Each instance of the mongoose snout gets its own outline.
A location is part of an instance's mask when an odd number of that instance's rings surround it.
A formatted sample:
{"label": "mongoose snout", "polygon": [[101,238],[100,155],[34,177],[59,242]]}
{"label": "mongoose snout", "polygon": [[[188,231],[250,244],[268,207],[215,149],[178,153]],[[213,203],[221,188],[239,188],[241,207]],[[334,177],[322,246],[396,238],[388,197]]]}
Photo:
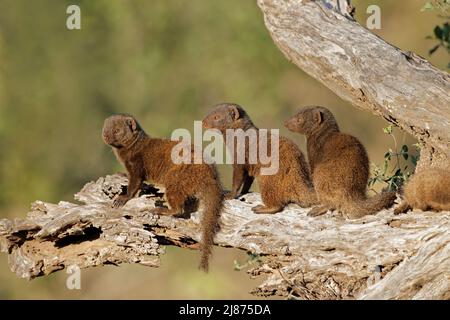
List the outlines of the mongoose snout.
{"label": "mongoose snout", "polygon": [[284,126],[290,130],[290,131],[298,133],[304,133],[303,127],[304,121],[304,120],[301,113],[296,114],[296,115],[289,119],[284,122]]}
{"label": "mongoose snout", "polygon": [[334,117],[331,112],[327,109],[323,107],[317,106],[313,106],[311,107],[304,107],[299,110],[294,116],[289,119],[285,121],[284,126],[290,130],[290,131],[306,135],[310,135],[319,130],[324,126],[331,126],[332,128],[336,128],[338,124],[334,121]]}
{"label": "mongoose snout", "polygon": [[223,133],[224,133],[226,129],[236,129],[242,127],[238,123],[234,123],[239,120],[240,112],[240,106],[236,104],[232,103],[224,103],[214,107],[207,116],[206,115],[202,121],[203,128],[208,129],[217,129]]}

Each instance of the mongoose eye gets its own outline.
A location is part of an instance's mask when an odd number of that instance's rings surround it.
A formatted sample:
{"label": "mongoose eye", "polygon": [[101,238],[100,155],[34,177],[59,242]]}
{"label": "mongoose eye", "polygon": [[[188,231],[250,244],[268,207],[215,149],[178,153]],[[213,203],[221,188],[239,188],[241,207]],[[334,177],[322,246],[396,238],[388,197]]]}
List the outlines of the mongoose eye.
{"label": "mongoose eye", "polygon": [[214,120],[219,120],[220,118],[220,116],[219,115],[215,115],[214,118]]}

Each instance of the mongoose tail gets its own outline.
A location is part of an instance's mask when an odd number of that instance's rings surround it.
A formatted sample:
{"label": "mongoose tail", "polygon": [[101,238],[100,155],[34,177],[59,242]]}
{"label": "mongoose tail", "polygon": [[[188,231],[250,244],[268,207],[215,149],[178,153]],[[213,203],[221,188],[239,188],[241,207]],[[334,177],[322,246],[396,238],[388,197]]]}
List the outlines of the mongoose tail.
{"label": "mongoose tail", "polygon": [[347,213],[350,218],[358,218],[362,217],[366,215],[372,215],[382,210],[390,207],[393,205],[396,198],[396,191],[390,191],[388,192],[383,192],[374,196],[364,199],[354,201],[344,202],[344,205],[342,207],[343,211]]}
{"label": "mongoose tail", "polygon": [[222,190],[216,186],[218,184],[211,184],[211,186],[205,190],[204,196],[200,195],[199,197],[203,204],[203,212],[201,226],[202,224],[202,239],[200,244],[201,256],[199,267],[202,271],[208,272],[209,264],[209,259],[212,253],[212,249],[214,244],[214,238],[219,228],[219,220],[221,211],[223,207],[223,197]]}

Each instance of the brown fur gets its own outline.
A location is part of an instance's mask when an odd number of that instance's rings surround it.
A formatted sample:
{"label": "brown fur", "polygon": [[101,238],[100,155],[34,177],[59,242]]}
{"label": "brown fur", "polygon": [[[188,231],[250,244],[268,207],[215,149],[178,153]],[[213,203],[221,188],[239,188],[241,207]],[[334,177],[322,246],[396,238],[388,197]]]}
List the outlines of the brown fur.
{"label": "brown fur", "polygon": [[162,139],[149,137],[131,115],[113,115],[105,120],[102,133],[104,142],[112,147],[118,159],[127,168],[129,181],[126,195],[119,195],[113,202],[113,206],[118,207],[122,206],[129,200],[134,197],[145,180],[166,187],[166,198],[170,208],[157,208],[153,211],[160,214],[177,215],[182,213],[185,203],[189,198],[194,197],[200,200],[200,204],[203,208],[202,227],[201,257],[200,268],[207,271],[209,257],[211,253],[215,234],[218,229],[218,221],[223,204],[223,192],[215,166],[204,164],[174,164],[171,158],[171,150],[178,142]]}
{"label": "brown fur", "polygon": [[394,211],[395,214],[403,213],[413,209],[419,209],[425,211],[429,210],[436,211],[450,211],[450,171],[437,168],[432,168],[414,174],[405,186],[404,189],[404,200]]}
{"label": "brown fur", "polygon": [[308,158],[312,173],[314,186],[321,206],[312,209],[308,214],[313,216],[323,214],[330,210],[339,210],[351,218],[355,218],[374,213],[393,204],[396,196],[394,191],[383,193],[367,199],[366,191],[369,174],[369,162],[366,150],[357,138],[340,132],[338,125],[332,113],[324,107],[304,107],[292,118],[285,122],[285,126],[292,131],[306,135],[307,139]]}
{"label": "brown fur", "polygon": [[[312,185],[309,171],[307,163],[303,154],[295,143],[284,137],[280,137],[279,144],[279,171],[273,175],[263,175],[259,173],[262,165],[258,163],[254,164],[249,163],[249,143],[247,139],[245,145],[245,164],[237,164],[235,160],[233,167],[233,183],[232,190],[227,196],[227,198],[234,198],[241,194],[248,193],[255,177],[260,188],[263,205],[257,206],[252,209],[255,213],[275,213],[283,210],[284,206],[292,202],[304,207],[308,207],[316,202],[316,198]],[[258,129],[253,123],[242,107],[236,104],[225,103],[215,106],[212,110],[203,120],[203,127],[210,129],[218,129],[223,135],[226,141],[225,129],[241,129],[245,131],[249,129]],[[268,147],[270,147],[270,134],[269,137]]]}

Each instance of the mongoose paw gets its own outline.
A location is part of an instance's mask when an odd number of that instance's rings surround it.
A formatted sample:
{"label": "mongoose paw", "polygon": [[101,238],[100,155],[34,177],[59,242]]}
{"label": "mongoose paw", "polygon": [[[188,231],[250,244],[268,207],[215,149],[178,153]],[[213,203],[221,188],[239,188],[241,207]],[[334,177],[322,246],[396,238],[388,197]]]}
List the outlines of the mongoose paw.
{"label": "mongoose paw", "polygon": [[124,195],[120,195],[113,201],[112,206],[114,208],[119,208],[124,206],[129,199]]}
{"label": "mongoose paw", "polygon": [[412,209],[410,205],[406,202],[402,202],[398,207],[394,209],[394,215],[398,215],[406,212]]}
{"label": "mongoose paw", "polygon": [[252,210],[254,213],[259,214],[274,214],[278,212],[282,211],[283,208],[277,207],[269,207],[262,205],[258,205],[254,207],[253,206]]}
{"label": "mongoose paw", "polygon": [[322,206],[318,206],[311,209],[307,214],[307,216],[314,217],[318,216],[323,215],[327,212],[329,208],[327,207]]}
{"label": "mongoose paw", "polygon": [[166,207],[157,207],[151,210],[150,209],[151,213],[152,213],[160,215],[168,215],[175,216],[180,215],[180,212],[175,211]]}
{"label": "mongoose paw", "polygon": [[227,200],[235,199],[237,195],[233,192],[229,192],[224,195],[224,199]]}

